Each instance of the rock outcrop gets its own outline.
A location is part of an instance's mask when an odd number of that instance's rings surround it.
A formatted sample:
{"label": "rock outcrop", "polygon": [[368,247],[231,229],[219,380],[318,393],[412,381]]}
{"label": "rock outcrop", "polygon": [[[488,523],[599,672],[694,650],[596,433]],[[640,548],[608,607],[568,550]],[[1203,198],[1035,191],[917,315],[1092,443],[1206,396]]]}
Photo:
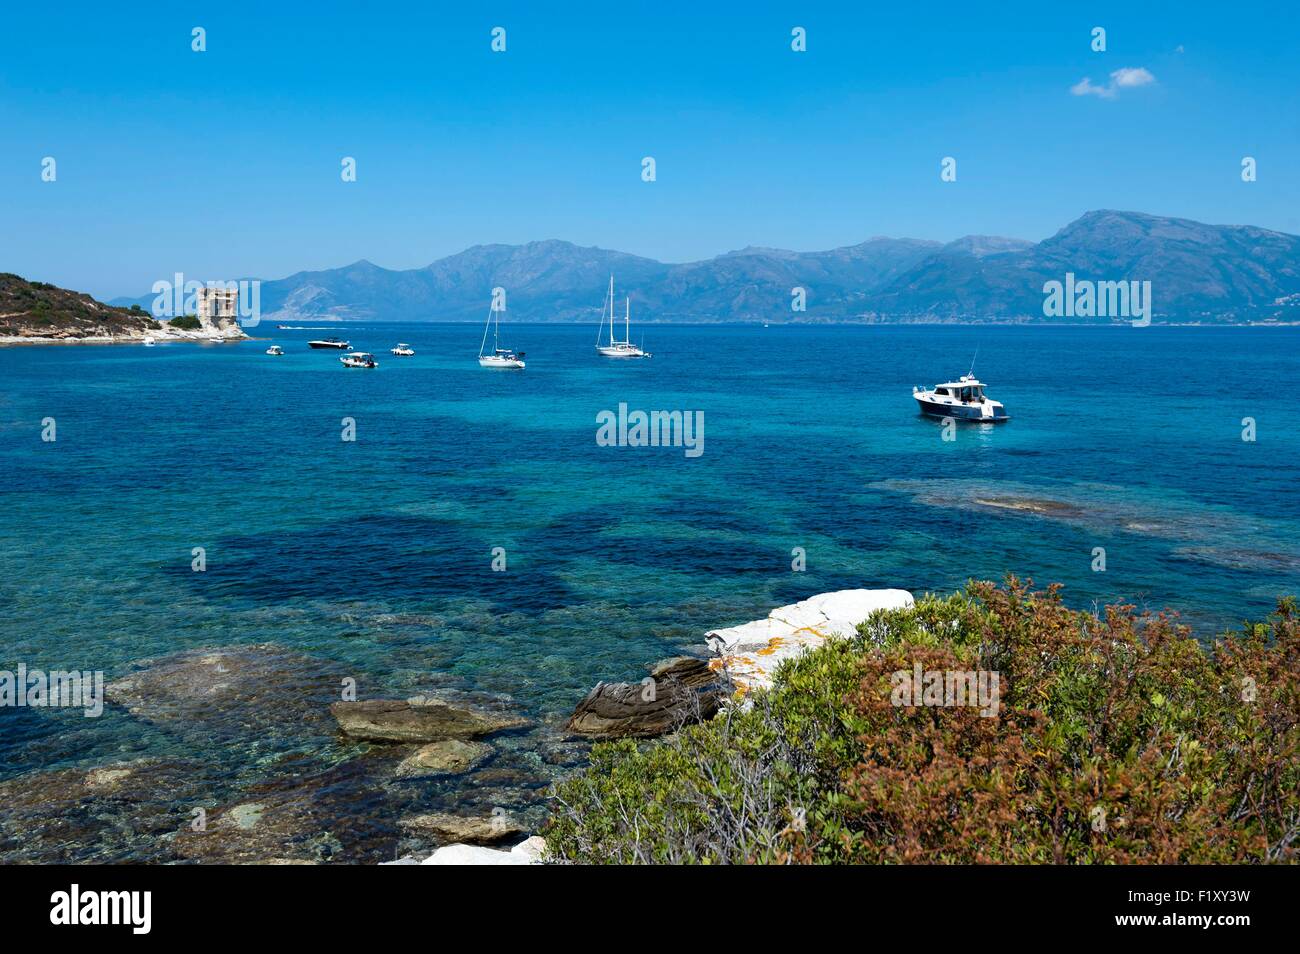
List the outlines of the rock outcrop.
{"label": "rock outcrop", "polygon": [[897,589],[857,589],[831,592],[775,609],[765,619],[705,633],[707,642],[719,657],[710,664],[728,679],[740,698],[752,690],[770,688],[775,671],[781,662],[823,644],[827,638],[854,634],[857,626],[877,610],[905,608],[913,604],[912,593]]}
{"label": "rock outcrop", "polygon": [[467,739],[530,725],[528,720],[506,714],[460,708],[433,697],[418,696],[405,700],[383,699],[333,703],[330,708],[341,729],[351,737],[362,740],[404,742],[432,742],[450,739]]}
{"label": "rock outcrop", "polygon": [[169,322],[157,320],[139,304],[128,308],[105,304],[87,294],[57,287],[48,283],[29,281],[10,273],[0,273],[0,344],[20,343],[27,344],[67,342],[110,343],[142,342],[147,338],[158,340],[228,341],[248,338],[235,316],[215,321],[200,319],[192,329],[175,327]]}
{"label": "rock outcrop", "polygon": [[659,736],[676,730],[683,725],[710,718],[718,712],[724,693],[717,676],[706,661],[688,657],[674,657],[656,665],[647,680],[641,683],[598,683],[576,708],[565,726],[568,731],[595,739]]}

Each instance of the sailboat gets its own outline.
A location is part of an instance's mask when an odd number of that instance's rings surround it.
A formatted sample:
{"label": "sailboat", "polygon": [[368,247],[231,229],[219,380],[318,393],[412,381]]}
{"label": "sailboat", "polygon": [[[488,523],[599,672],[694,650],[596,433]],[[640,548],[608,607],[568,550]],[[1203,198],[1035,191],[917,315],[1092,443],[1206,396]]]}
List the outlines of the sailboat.
{"label": "sailboat", "polygon": [[[607,307],[602,305],[602,321],[598,335],[596,349],[602,356],[614,358],[647,358],[652,356],[630,341],[630,298],[625,298],[625,331],[624,340],[615,340],[614,289],[614,281],[611,274],[606,301]],[[600,344],[600,338],[604,329],[607,316],[609,324],[609,344]]]}
{"label": "sailboat", "polygon": [[[508,349],[504,349],[499,346],[499,311],[490,305],[488,318],[486,323],[478,360],[481,367],[499,369],[525,369],[524,353]],[[494,346],[492,353],[485,353],[486,341],[487,334],[489,329],[493,330]]]}

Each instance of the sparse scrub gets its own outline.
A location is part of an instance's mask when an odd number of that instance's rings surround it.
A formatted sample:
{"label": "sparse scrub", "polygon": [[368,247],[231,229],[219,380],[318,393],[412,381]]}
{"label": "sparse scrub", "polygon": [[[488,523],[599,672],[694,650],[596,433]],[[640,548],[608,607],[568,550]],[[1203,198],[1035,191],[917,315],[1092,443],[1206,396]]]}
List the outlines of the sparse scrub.
{"label": "sparse scrub", "polygon": [[[834,641],[783,666],[772,691],[758,696],[749,712],[733,712],[654,744],[612,743],[595,747],[590,770],[557,786],[547,837],[552,858],[582,862],[825,863],[1200,863],[1295,862],[1300,831],[1300,640],[1294,599],[1282,599],[1272,617],[1203,646],[1172,618],[1111,606],[1101,617],[1065,608],[1055,587],[1036,593],[1013,577],[1003,587],[979,582],[948,598],[926,597],[912,609],[875,614],[853,637]],[[891,677],[920,663],[923,670],[985,670],[999,673],[999,712],[987,718],[975,707],[898,706],[891,702]]]}

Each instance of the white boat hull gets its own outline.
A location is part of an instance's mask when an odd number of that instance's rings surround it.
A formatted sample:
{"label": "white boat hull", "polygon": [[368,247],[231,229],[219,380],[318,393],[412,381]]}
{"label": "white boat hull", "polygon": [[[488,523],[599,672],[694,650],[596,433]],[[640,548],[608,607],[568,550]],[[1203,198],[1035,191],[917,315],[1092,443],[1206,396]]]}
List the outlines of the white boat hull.
{"label": "white boat hull", "polygon": [[988,423],[999,423],[1009,419],[1004,407],[1000,402],[987,399],[981,403],[962,402],[952,398],[939,396],[929,391],[913,393],[922,413],[930,416],[965,421]]}
{"label": "white boat hull", "polygon": [[639,348],[635,347],[605,346],[598,346],[597,349],[599,354],[606,357],[615,358],[643,358],[650,356]]}
{"label": "white boat hull", "polygon": [[517,359],[505,358],[492,355],[479,356],[479,363],[481,367],[496,369],[525,369],[525,361]]}

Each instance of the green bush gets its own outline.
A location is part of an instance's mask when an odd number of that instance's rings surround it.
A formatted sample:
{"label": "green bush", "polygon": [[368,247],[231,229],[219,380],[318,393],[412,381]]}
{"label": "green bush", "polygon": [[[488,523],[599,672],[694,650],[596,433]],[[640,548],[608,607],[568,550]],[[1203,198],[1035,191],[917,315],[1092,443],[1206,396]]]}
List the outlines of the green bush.
{"label": "green bush", "polygon": [[[662,742],[599,744],[587,771],[556,786],[546,835],[552,859],[585,862],[736,863],[1211,863],[1295,861],[1300,830],[1300,643],[1294,599],[1281,599],[1275,616],[1203,647],[1170,618],[1111,606],[1101,617],[1066,609],[1055,586],[1039,594],[1012,578],[1002,587],[980,582],[949,598],[926,597],[911,609],[875,614],[853,637],[835,640],[780,667],[773,690],[755,695],[753,706],[683,730]],[[895,705],[896,674],[918,666],[925,671],[980,671],[998,673],[997,714],[989,718],[974,706]]]}
{"label": "green bush", "polygon": [[188,330],[197,330],[201,327],[201,323],[198,317],[194,315],[181,315],[171,319],[168,323],[173,329]]}

